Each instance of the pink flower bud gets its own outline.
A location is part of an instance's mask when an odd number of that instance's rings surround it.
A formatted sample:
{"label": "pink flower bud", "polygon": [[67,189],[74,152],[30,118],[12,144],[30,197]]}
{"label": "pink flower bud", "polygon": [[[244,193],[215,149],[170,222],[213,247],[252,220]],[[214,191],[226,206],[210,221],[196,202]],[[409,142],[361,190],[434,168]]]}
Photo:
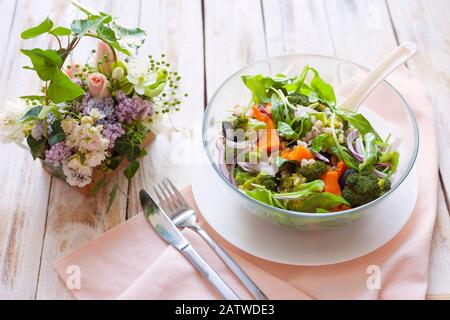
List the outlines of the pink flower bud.
{"label": "pink flower bud", "polygon": [[93,97],[103,98],[109,96],[108,85],[108,81],[105,75],[101,73],[91,73],[88,77],[88,87],[89,91]]}
{"label": "pink flower bud", "polygon": [[[102,41],[101,40],[98,44],[96,53],[97,65],[98,65],[101,72],[106,73],[110,73],[111,71],[111,65],[114,59],[114,56],[112,50],[109,45]],[[101,62],[100,64],[98,63]]]}

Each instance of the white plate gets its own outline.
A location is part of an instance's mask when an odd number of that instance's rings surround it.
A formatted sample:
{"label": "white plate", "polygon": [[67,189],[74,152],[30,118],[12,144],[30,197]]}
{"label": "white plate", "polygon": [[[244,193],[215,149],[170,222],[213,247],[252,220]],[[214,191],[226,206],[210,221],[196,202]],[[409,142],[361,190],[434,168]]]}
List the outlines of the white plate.
{"label": "white plate", "polygon": [[208,223],[225,239],[235,246],[252,255],[266,260],[286,264],[311,266],[333,264],[351,260],[370,253],[385,244],[397,234],[407,222],[414,208],[419,184],[415,167],[400,187],[376,207],[375,211],[360,219],[336,230],[308,231],[289,230],[276,226],[257,217],[233,201],[232,191],[211,168],[211,165],[198,165],[193,171],[192,182],[193,194],[200,210]]}

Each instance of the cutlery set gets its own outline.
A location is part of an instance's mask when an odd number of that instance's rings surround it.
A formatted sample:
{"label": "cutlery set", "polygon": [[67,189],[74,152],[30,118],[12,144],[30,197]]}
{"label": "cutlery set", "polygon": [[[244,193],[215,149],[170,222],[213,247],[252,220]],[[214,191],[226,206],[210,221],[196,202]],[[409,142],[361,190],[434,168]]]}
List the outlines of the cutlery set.
{"label": "cutlery set", "polygon": [[228,254],[225,250],[220,247],[197,222],[197,215],[195,211],[187,202],[179,191],[170,180],[164,179],[161,183],[157,184],[158,188],[154,187],[154,192],[159,203],[157,203],[153,197],[144,190],[140,190],[140,200],[145,216],[150,224],[161,238],[167,242],[183,254],[188,261],[193,265],[225,299],[230,300],[239,300],[239,297],[220,276],[217,272],[212,269],[190,244],[178,228],[182,228],[186,227],[190,228],[199,234],[256,299],[261,300],[268,300],[267,296],[258,287],[253,281]]}

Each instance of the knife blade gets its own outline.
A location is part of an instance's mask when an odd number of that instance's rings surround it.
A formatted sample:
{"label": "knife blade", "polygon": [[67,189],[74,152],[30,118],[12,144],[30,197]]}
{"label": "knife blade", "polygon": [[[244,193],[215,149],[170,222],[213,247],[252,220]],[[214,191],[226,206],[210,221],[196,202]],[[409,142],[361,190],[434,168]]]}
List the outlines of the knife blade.
{"label": "knife blade", "polygon": [[206,278],[225,299],[230,300],[239,300],[239,298],[236,294],[212,268],[201,257],[182,234],[160,206],[156,202],[143,188],[140,192],[140,202],[147,220],[161,238],[180,251],[195,268]]}

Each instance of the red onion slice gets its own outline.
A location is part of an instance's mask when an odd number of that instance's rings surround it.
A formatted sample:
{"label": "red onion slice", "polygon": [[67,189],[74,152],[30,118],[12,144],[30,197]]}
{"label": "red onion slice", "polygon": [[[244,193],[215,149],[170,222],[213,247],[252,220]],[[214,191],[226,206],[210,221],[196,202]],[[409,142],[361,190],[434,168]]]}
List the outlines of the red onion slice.
{"label": "red onion slice", "polygon": [[272,115],[270,113],[269,114],[265,108],[259,105],[258,107],[260,111],[272,119]]}
{"label": "red onion slice", "polygon": [[319,153],[314,153],[313,155],[318,159],[328,163],[330,162],[330,160],[321,154]]}
{"label": "red onion slice", "polygon": [[273,176],[276,174],[276,170],[273,166],[266,162],[260,162],[253,164],[248,163],[244,162],[238,162],[238,165],[245,171],[253,173],[262,173]]}
{"label": "red onion slice", "polygon": [[374,168],[373,171],[373,172],[377,177],[382,178],[386,178],[387,176],[388,175]]}
{"label": "red onion slice", "polygon": [[356,130],[354,130],[350,132],[347,137],[347,145],[350,151],[353,155],[358,161],[363,161],[364,159],[361,153],[356,151],[353,145],[354,140],[356,139],[358,135],[358,131]]}

